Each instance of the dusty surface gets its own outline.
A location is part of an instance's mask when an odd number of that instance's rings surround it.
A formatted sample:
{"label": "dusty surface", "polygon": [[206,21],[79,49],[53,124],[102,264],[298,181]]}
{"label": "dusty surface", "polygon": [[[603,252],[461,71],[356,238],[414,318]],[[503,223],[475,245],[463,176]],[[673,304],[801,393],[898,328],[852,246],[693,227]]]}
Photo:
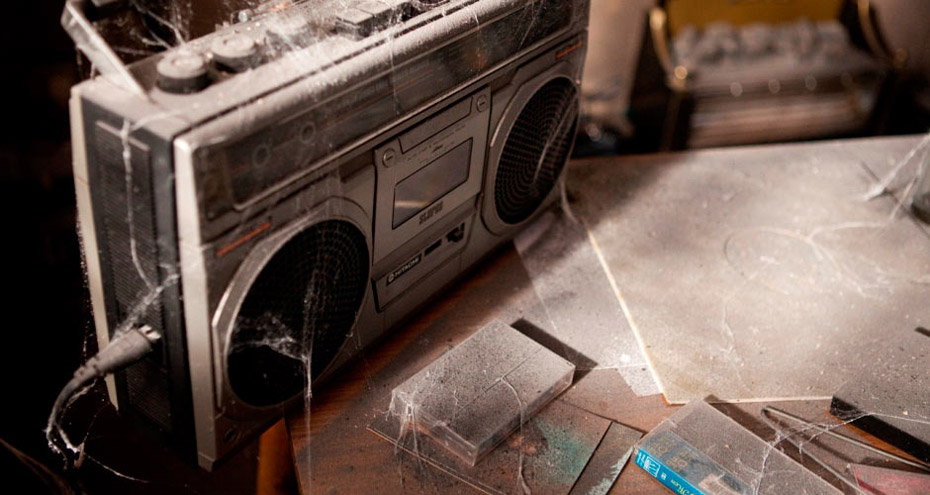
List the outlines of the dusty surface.
{"label": "dusty surface", "polygon": [[800,465],[704,401],[693,401],[660,424],[637,444],[637,463],[658,478],[664,474],[675,473],[693,485],[712,493],[737,493],[741,495],[750,495],[791,493],[809,495],[839,495],[843,493]]}
{"label": "dusty surface", "polygon": [[883,167],[904,157],[920,140],[909,138],[749,148],[578,163],[570,172],[570,191],[577,200],[576,213],[588,227],[629,310],[630,317],[669,402],[680,403],[711,394],[725,401],[830,397],[850,376],[869,364],[864,357],[893,329],[910,328],[930,322],[930,239],[890,194],[866,201],[865,197],[878,180],[864,159]]}
{"label": "dusty surface", "polygon": [[506,324],[494,320],[471,337],[417,373],[393,390],[390,414],[400,424],[394,439],[404,441],[408,435],[416,436],[423,432],[469,465],[473,465],[498,444],[529,420],[571,384],[574,371],[572,364]]}
{"label": "dusty surface", "polygon": [[600,444],[572,489],[570,495],[603,495],[608,493],[630,458],[636,441],[642,437],[642,433],[617,423],[612,423],[602,439]]}
{"label": "dusty surface", "polygon": [[871,364],[870,368],[851,378],[834,396],[834,412],[842,417],[856,420],[856,424],[863,428],[886,437],[889,442],[930,463],[930,365],[930,332],[922,329],[918,331],[911,330],[888,333],[888,344],[878,349],[866,359]]}
{"label": "dusty surface", "polygon": [[514,244],[520,254],[522,263],[531,277],[533,287],[542,305],[541,310],[532,312],[528,318],[529,323],[547,330],[549,334],[567,354],[581,372],[597,369],[614,369],[638,396],[652,395],[661,392],[650,370],[646,358],[608,276],[583,224],[569,214],[552,211],[544,214],[515,239]]}
{"label": "dusty surface", "polygon": [[421,435],[405,431],[405,425],[402,417],[386,415],[379,418],[370,426],[374,432],[398,447],[405,456],[402,461],[423,467],[427,464],[441,472],[481,492],[494,494],[527,493],[567,495],[581,474],[611,423],[610,421],[560,401],[556,401],[529,420],[510,438],[472,468]]}
{"label": "dusty surface", "polygon": [[[440,297],[434,305],[365,354],[359,362],[328,387],[314,393],[311,413],[294,415],[288,423],[303,493],[475,493],[477,483],[509,493],[524,493],[520,474],[529,487],[549,486],[553,492],[570,488],[567,476],[562,483],[544,483],[540,469],[530,469],[534,445],[559,443],[557,436],[529,428],[500,444],[505,461],[495,465],[496,471],[490,478],[464,480],[466,467],[460,464],[439,468],[422,456],[431,446],[418,444],[419,460],[412,449],[398,448],[369,431],[368,427],[388,417],[392,389],[494,319],[504,321],[578,366],[575,382],[554,404],[577,413],[562,418],[585,418],[569,436],[601,436],[612,420],[644,434],[680,409],[665,402],[661,395],[639,396],[616,367],[600,365],[593,357],[603,350],[583,341],[576,349],[559,340],[571,338],[570,334],[559,335],[547,313],[560,298],[548,298],[539,289],[524,248],[522,254],[507,247],[470,275],[456,289]],[[625,225],[651,222],[653,235],[640,236],[624,231],[638,250],[622,258],[623,250],[606,250],[602,242],[598,247],[605,261],[627,260],[623,268],[640,274],[649,268],[654,271],[641,280],[644,287],[668,284],[670,289],[659,292],[656,302],[629,290],[622,282],[629,274],[612,275],[633,317],[636,329],[643,332],[643,322],[636,316],[649,309],[660,315],[678,312],[680,316],[697,315],[670,335],[692,345],[683,352],[678,341],[682,362],[671,370],[692,377],[687,383],[699,385],[701,390],[727,383],[738,383],[741,394],[758,386],[778,382],[782,377],[798,380],[799,370],[815,373],[811,384],[826,387],[829,380],[840,381],[838,366],[863,365],[859,354],[834,357],[831,365],[811,363],[828,351],[813,345],[797,345],[797,356],[784,351],[778,356],[753,362],[767,364],[771,376],[753,375],[740,369],[743,376],[762,376],[759,382],[740,382],[731,362],[726,360],[716,369],[700,359],[704,352],[722,352],[718,347],[703,347],[698,334],[704,323],[712,336],[719,336],[719,328],[704,321],[710,315],[712,324],[722,321],[719,287],[710,285],[712,278],[701,280],[699,274],[731,269],[742,285],[727,286],[734,293],[729,322],[736,337],[748,330],[732,317],[753,317],[753,312],[739,309],[755,299],[740,300],[752,291],[770,290],[747,283],[723,258],[723,247],[717,246],[715,262],[677,258],[655,238],[678,242],[677,248],[688,247],[680,226],[701,218],[701,200],[727,202],[714,192],[717,182],[731,175],[745,178],[753,169],[746,163],[750,158],[756,167],[764,167],[782,155],[798,161],[796,175],[818,168],[802,157],[817,151],[845,154],[848,167],[821,179],[820,184],[834,182],[827,190],[842,185],[845,172],[856,180],[849,187],[850,205],[843,206],[853,213],[878,208],[888,211],[867,213],[885,223],[894,203],[892,196],[883,196],[867,203],[860,198],[878,178],[848,156],[902,156],[918,141],[912,138],[880,141],[859,141],[787,147],[790,153],[782,154],[771,148],[700,152],[697,157],[707,161],[701,167],[713,168],[713,163],[727,164],[730,168],[713,171],[692,187],[697,207],[681,209],[692,216],[667,217],[664,225],[656,218],[663,206],[652,201],[659,193],[670,194],[688,184],[687,177],[670,186],[663,186],[667,174],[675,178],[675,168],[684,158],[680,154],[647,158],[638,157],[580,162],[572,173],[587,169],[590,178],[602,172],[601,188],[613,187],[611,211],[585,211],[587,226],[596,235],[601,224],[591,221],[592,212]],[[761,439],[758,452],[745,452],[745,462],[757,464],[777,450],[792,451],[791,440],[804,446],[806,466],[838,487],[841,483],[809,462],[808,454],[820,455],[840,471],[849,463],[876,462],[873,456],[796,425],[787,425],[777,434],[759,418],[764,403],[719,404],[714,407]],[[928,259],[923,235],[909,219],[898,217],[885,228],[864,229],[874,235],[860,235],[849,241],[844,230],[814,236],[819,245],[833,249],[862,245],[873,250],[890,235],[899,235],[892,254],[891,259],[906,264]],[[891,447],[829,415],[829,399],[781,402],[778,407],[822,426],[885,448]],[[793,331],[796,339],[811,339],[820,331],[823,337],[854,342],[859,331],[884,320],[892,324],[896,318],[907,321],[905,312],[894,313],[895,303],[891,303],[878,315],[862,320],[865,308],[852,308],[863,313],[833,315],[842,321],[853,320],[858,323],[842,330]],[[668,491],[640,469],[628,463],[608,493],[660,494]],[[812,281],[856,281],[870,296],[890,298],[889,290],[899,290],[901,285],[866,284],[870,279],[857,279],[848,274],[825,277],[811,264],[811,271],[822,278],[805,278],[809,287],[820,287]],[[782,199],[782,208],[808,212],[818,218],[837,214],[824,208],[804,210],[800,204]],[[774,177],[763,172],[755,182],[745,179],[765,198],[778,192],[763,185]],[[766,280],[776,288],[790,288],[793,279],[773,270]],[[713,229],[724,230],[727,225],[715,226],[709,220],[700,225],[709,232],[693,243],[699,246],[702,238],[719,243],[726,239],[712,236]],[[756,211],[762,219],[783,218],[784,211],[772,211],[770,202]],[[708,283],[689,293],[671,289],[683,282]],[[814,201],[813,184],[794,184],[795,188],[781,195],[808,187],[806,199]],[[868,299],[849,284],[838,294]],[[772,322],[782,324],[794,317],[786,310],[777,313]],[[877,348],[878,337],[871,346],[866,342],[848,352],[862,352],[862,348]],[[692,298],[685,308],[674,298],[686,296]],[[656,362],[654,347],[646,347],[647,354]],[[571,294],[570,286],[552,294]],[[902,284],[917,289],[925,288],[920,283]],[[822,293],[820,301],[833,301],[827,293]],[[582,476],[577,469],[565,472],[575,477]],[[786,380],[785,387],[797,387],[799,383]],[[588,462],[587,449],[577,458]],[[868,266],[868,258],[851,258]],[[567,256],[575,262],[590,258]],[[562,304],[561,309],[567,312],[573,305]],[[889,278],[883,280],[898,283],[901,279]],[[549,251],[558,259],[559,249]],[[654,264],[664,259],[669,266]],[[913,300],[904,299],[898,302],[914,304]],[[635,205],[644,201],[650,208]],[[647,262],[653,265],[630,268]],[[822,394],[827,398],[835,389]],[[735,354],[744,350],[734,346]],[[765,243],[748,245],[768,247]],[[525,461],[518,462],[522,451]],[[673,349],[660,349],[669,354]],[[795,449],[792,457],[799,460]]]}

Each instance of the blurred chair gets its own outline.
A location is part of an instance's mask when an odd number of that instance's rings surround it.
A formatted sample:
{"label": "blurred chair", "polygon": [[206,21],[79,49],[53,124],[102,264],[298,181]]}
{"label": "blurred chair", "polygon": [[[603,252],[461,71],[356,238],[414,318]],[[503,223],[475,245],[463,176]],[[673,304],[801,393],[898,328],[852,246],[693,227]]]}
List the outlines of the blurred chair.
{"label": "blurred chair", "polygon": [[626,116],[644,27],[641,20],[656,4],[656,0],[591,0],[591,17],[589,25],[588,49],[584,76],[582,80],[582,120],[575,149],[575,156],[583,156],[616,153],[632,136],[632,128]]}
{"label": "blurred chair", "polygon": [[904,61],[889,49],[876,25],[874,9],[868,0],[829,0],[814,2],[776,2],[716,0],[663,0],[647,16],[629,114],[634,127],[637,145],[642,150],[670,150],[873,134],[880,131],[886,119],[887,100],[895,93],[895,73]]}

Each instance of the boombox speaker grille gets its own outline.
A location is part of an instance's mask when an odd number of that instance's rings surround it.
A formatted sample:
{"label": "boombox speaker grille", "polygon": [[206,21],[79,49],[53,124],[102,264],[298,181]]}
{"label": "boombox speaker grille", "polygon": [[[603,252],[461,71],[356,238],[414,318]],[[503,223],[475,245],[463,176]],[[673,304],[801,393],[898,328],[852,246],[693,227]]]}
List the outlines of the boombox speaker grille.
{"label": "boombox speaker grille", "polygon": [[231,337],[227,362],[230,387],[240,399],[254,406],[268,406],[283,402],[300,393],[306,385],[308,364],[313,377],[318,376],[335,357],[353,326],[365,293],[369,259],[365,237],[356,227],[346,221],[330,220],[312,226],[293,237],[269,261],[252,285],[239,311]]}
{"label": "boombox speaker grille", "polygon": [[571,149],[577,121],[577,91],[571,81],[564,77],[548,82],[537,91],[524,107],[513,125],[502,150],[497,170],[494,191],[495,205],[498,217],[505,223],[516,224],[524,221],[534,213],[552,190],[567,160]]}

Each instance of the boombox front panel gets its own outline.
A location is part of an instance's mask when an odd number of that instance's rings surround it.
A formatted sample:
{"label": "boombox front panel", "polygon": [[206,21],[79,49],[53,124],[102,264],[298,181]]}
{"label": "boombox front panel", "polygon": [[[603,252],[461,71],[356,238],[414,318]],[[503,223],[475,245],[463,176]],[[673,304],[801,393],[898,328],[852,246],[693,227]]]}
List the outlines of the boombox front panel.
{"label": "boombox front panel", "polygon": [[[348,62],[318,76],[296,82],[264,97],[260,104],[241,105],[233,112],[214,119],[198,128],[198,134],[211,137],[222,136],[222,141],[202,146],[197,152],[201,155],[198,172],[213,177],[220,187],[202,190],[204,236],[209,239],[242,220],[241,212],[253,209],[270,195],[279,194],[302,175],[311,174],[338,158],[339,154],[354,149],[426,108],[461,97],[462,90],[488,74],[514,64],[517,59],[552,41],[572,28],[572,3],[553,0],[530,2],[515,10],[510,2],[499,1],[499,12],[485,6],[496,3],[486,0],[472,6],[484,5],[484,22],[477,28],[471,10],[458,11],[447,21],[456,27],[438,31],[429,37],[413,32],[408,37],[393,39],[365,54],[367,58],[389,60],[391,64]],[[424,45],[432,48],[424,53]]]}
{"label": "boombox front panel", "polygon": [[[206,119],[197,114],[216,102],[182,111],[177,102],[205,95],[167,95],[154,88],[152,102],[134,99],[99,79],[78,87],[72,102],[76,181],[84,246],[97,248],[85,254],[100,342],[124,326],[148,323],[166,335],[155,355],[117,375],[114,398],[122,412],[140,416],[208,469],[278,418],[284,409],[301,400],[306,382],[321,383],[504,241],[555,199],[575,124],[587,21],[587,2],[470,0],[468,15],[481,20],[467,29],[435,29],[456,36],[431,40],[420,31],[392,39],[390,65],[352,60]],[[532,165],[515,179],[525,190],[515,217],[500,193],[523,161]],[[536,157],[504,160],[515,139]],[[524,127],[530,118],[543,121],[535,143]],[[135,68],[141,75],[151,68],[147,61]]]}

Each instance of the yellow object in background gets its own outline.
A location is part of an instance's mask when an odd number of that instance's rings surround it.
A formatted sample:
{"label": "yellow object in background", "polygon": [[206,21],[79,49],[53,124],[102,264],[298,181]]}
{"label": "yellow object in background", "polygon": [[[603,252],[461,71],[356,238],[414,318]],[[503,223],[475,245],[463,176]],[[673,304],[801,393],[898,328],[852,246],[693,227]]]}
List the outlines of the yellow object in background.
{"label": "yellow object in background", "polygon": [[843,0],[668,0],[666,8],[671,36],[675,36],[682,27],[692,25],[700,29],[712,22],[725,22],[735,26],[754,23],[767,23],[771,24],[795,21],[803,17],[813,21],[837,19]]}

